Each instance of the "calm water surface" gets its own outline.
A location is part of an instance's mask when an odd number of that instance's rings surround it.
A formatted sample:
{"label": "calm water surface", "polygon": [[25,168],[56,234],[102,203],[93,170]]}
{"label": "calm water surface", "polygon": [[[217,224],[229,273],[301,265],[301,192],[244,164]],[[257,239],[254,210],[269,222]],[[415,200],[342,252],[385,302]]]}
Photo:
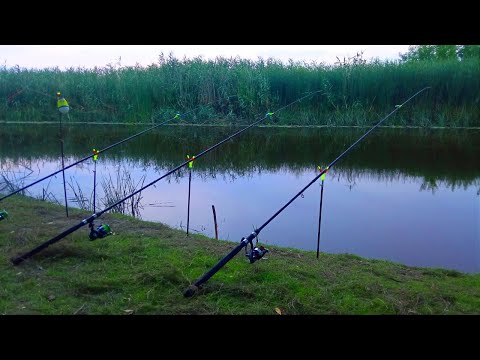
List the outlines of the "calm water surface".
{"label": "calm water surface", "polygon": [[[332,169],[325,178],[321,232],[321,251],[332,253],[353,253],[367,258],[384,259],[415,266],[439,267],[471,272],[480,272],[480,131],[397,129],[378,129],[370,135]],[[261,225],[316,175],[316,165],[330,163],[368,129],[278,129],[254,128],[196,161],[193,169],[190,215],[190,231],[215,237],[211,205],[215,205],[220,238],[236,242]],[[127,175],[137,188],[156,179],[185,160],[187,154],[196,154],[226,137],[239,128],[195,128],[164,126],[100,155],[97,165],[97,211],[106,207],[105,186],[110,179],[110,186],[119,189],[127,183]],[[60,168],[58,127],[50,125],[26,126],[3,125],[0,131],[0,164],[2,174],[12,181],[26,185]],[[263,243],[316,251],[321,181],[318,181],[263,230],[258,239]],[[141,192],[139,215],[144,220],[163,222],[177,228],[187,228],[188,169],[183,169]],[[92,148],[100,149],[140,131],[138,126],[67,126],[65,136],[66,165],[90,154]],[[91,206],[93,183],[93,161],[89,160],[65,172],[70,186],[67,190],[70,206],[79,206],[74,194],[81,191],[86,200],[83,206]],[[60,174],[28,189],[28,195],[39,197],[45,194],[63,204],[62,178]],[[82,219],[72,219],[72,226]],[[7,208],[13,217],[16,210]],[[5,186],[0,177],[0,189]]]}

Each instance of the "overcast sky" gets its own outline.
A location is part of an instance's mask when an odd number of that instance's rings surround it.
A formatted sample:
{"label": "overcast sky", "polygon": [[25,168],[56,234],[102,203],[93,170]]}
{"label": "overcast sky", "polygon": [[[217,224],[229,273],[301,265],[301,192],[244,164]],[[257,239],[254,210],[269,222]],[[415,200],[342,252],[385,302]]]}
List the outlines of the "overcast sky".
{"label": "overcast sky", "polygon": [[0,45],[0,66],[12,67],[18,65],[22,68],[41,68],[58,67],[63,70],[72,67],[83,67],[87,68],[102,67],[108,64],[116,64],[120,61],[121,66],[132,66],[137,63],[143,66],[158,62],[158,57],[162,52],[166,55],[172,53],[177,58],[203,56],[204,59],[213,59],[219,55],[227,58],[239,56],[240,58],[256,60],[260,57],[265,59],[274,58],[284,61],[291,59],[295,61],[313,61],[334,64],[337,56],[340,58],[353,56],[358,52],[363,51],[363,58],[368,60],[377,57],[383,60],[390,59],[390,60],[399,59],[399,53],[406,53],[409,45]]}

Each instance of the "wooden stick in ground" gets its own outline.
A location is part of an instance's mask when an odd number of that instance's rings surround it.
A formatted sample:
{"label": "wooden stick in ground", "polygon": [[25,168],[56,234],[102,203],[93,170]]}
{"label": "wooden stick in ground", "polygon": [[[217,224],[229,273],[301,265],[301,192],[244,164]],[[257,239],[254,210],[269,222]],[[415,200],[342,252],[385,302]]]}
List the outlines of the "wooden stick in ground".
{"label": "wooden stick in ground", "polygon": [[212,205],[213,216],[214,220],[215,234],[217,241],[218,239],[218,229],[216,217],[216,213],[214,205]]}

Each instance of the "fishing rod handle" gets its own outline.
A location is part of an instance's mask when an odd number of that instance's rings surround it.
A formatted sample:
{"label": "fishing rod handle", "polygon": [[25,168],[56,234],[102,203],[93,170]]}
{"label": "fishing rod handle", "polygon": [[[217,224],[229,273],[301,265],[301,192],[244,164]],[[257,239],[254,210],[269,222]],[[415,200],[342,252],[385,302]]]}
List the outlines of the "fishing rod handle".
{"label": "fishing rod handle", "polygon": [[191,297],[195,294],[198,289],[200,285],[207,281],[217,272],[230,260],[258,235],[258,233],[254,232],[247,237],[248,238],[243,238],[240,244],[235,247],[232,251],[223,258],[213,267],[193,284],[188,287],[184,293],[184,297]]}
{"label": "fishing rod handle", "polygon": [[82,227],[83,226],[87,223],[86,221],[82,221],[82,222],[67,230],[58,235],[51,239],[43,243],[37,247],[30,251],[26,253],[15,258],[12,258],[11,261],[13,265],[17,265],[39,252],[62,239],[66,236]]}

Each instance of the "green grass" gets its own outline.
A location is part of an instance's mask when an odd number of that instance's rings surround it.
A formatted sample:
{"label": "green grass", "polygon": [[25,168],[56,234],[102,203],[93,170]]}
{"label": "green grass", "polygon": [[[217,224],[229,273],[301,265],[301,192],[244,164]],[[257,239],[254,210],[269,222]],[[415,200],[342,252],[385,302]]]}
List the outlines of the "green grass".
{"label": "green grass", "polygon": [[236,245],[198,235],[186,237],[185,233],[158,223],[146,222],[122,215],[106,214],[96,221],[110,223],[116,235],[92,242],[88,240],[88,226],[84,227],[17,266],[13,266],[8,259],[28,250],[78,223],[89,214],[76,209],[70,209],[70,219],[65,218],[64,207],[21,196],[14,196],[2,202],[1,207],[8,210],[10,217],[0,222],[0,314],[254,314],[277,315],[277,311],[285,315],[306,314],[478,314],[480,310],[480,275],[469,275],[450,270],[409,267],[385,261],[368,260],[352,255],[321,254],[319,262],[315,257],[315,253],[271,246],[267,259],[250,265],[241,252],[206,283],[193,298],[183,298],[183,291]]}

